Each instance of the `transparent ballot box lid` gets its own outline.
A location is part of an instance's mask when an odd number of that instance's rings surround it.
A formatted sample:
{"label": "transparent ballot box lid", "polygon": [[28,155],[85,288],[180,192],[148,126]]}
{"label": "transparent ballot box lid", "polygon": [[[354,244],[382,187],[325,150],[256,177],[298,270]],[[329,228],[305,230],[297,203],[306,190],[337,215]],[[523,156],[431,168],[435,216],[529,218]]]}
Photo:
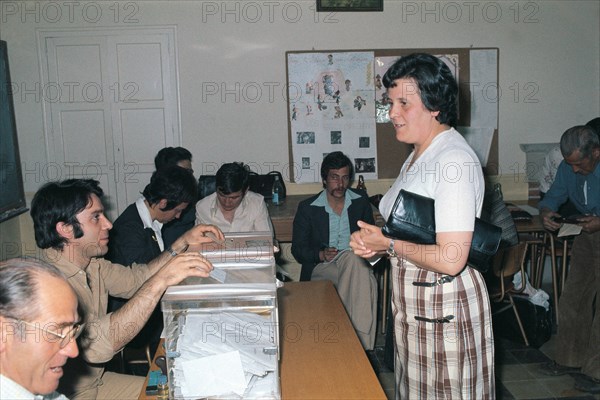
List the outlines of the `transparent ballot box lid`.
{"label": "transparent ballot box lid", "polygon": [[279,371],[278,367],[279,343],[276,283],[246,284],[206,284],[173,286],[168,288],[161,302],[165,331],[165,346],[168,372],[170,399],[239,399],[243,398],[280,399]]}
{"label": "transparent ballot box lid", "polygon": [[275,282],[275,263],[273,241],[270,232],[230,232],[225,234],[225,240],[221,243],[211,243],[203,245],[200,251],[215,267],[208,278],[191,277],[183,281],[180,285],[215,284],[238,284],[271,283]]}
{"label": "transparent ballot box lid", "polygon": [[212,262],[229,263],[238,263],[251,262],[268,259],[272,259],[274,253],[273,240],[270,232],[229,232],[224,234],[225,238],[223,242],[204,244],[200,252]]}

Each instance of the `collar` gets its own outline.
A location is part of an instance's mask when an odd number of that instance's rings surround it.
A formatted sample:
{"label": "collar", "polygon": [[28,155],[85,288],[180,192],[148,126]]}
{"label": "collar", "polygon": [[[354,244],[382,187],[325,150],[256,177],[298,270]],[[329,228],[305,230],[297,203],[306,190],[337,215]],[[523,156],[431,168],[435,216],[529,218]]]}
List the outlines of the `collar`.
{"label": "collar", "polygon": [[[216,218],[218,212],[221,212],[221,216],[222,215],[222,211],[220,210],[218,202],[218,198],[217,197],[218,195],[215,191],[214,196],[214,198],[211,205],[210,210],[211,216],[213,219]],[[245,195],[244,194],[242,200],[238,206],[234,211],[234,219],[235,221],[235,216],[238,212],[238,210],[242,210],[246,208],[248,203],[248,194],[248,190]]]}
{"label": "collar", "polygon": [[139,214],[144,226],[144,229],[149,228],[156,232],[160,232],[162,228],[163,224],[156,220],[153,220],[150,214],[150,212],[145,202],[144,196],[136,200],[136,206]]}
{"label": "collar", "polygon": [[34,395],[26,389],[9,378],[5,376],[0,374],[0,398],[5,399],[35,399],[36,396]]}
{"label": "collar", "polygon": [[[326,190],[322,190],[315,200],[310,204],[313,206],[324,207],[329,212],[333,212],[332,209],[327,200],[327,195]],[[349,189],[347,189],[345,193],[345,202],[344,207],[345,209],[349,207],[352,201],[356,199],[361,197],[360,195]]]}
{"label": "collar", "polygon": [[86,271],[89,264],[84,266],[79,266],[74,263],[70,260],[74,258],[70,256],[63,251],[51,248],[47,248],[49,249],[44,249],[42,254],[44,260],[58,267],[63,273],[67,279],[71,278],[77,274],[81,271]]}
{"label": "collar", "polygon": [[30,392],[26,389],[9,378],[1,374],[0,375],[0,399],[23,400],[66,400],[66,397],[56,392],[51,393],[46,395],[35,395]]}

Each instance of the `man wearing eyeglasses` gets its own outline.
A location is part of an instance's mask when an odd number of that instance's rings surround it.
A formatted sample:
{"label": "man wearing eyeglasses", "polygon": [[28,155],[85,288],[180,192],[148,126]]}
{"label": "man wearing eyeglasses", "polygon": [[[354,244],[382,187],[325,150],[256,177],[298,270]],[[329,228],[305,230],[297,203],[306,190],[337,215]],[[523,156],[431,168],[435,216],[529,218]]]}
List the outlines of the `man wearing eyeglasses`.
{"label": "man wearing eyeglasses", "polygon": [[69,358],[77,357],[79,351],[75,340],[82,331],[77,310],[77,297],[63,275],[56,267],[38,260],[18,258],[0,262],[0,343],[0,399],[38,399],[40,395],[44,399],[67,399],[56,392],[60,379],[63,374],[63,367]]}
{"label": "man wearing eyeglasses", "polygon": [[[104,371],[104,364],[134,338],[147,321],[167,287],[178,284],[187,277],[207,277],[212,269],[212,264],[194,250],[199,250],[202,244],[224,239],[222,232],[213,226],[198,226],[188,231],[157,257],[146,265],[134,264],[129,267],[111,263],[101,257],[107,253],[111,223],[106,217],[101,199],[103,192],[97,181],[89,179],[70,179],[65,181],[47,183],[38,190],[31,203],[31,213],[37,246],[44,250],[43,257],[63,272],[77,295],[86,325],[85,332],[80,341],[81,355],[65,365],[65,377],[60,384],[60,391],[73,399],[137,399],[145,378]],[[129,299],[125,305],[114,312],[107,313],[108,294],[117,297]]]}
{"label": "man wearing eyeglasses", "polygon": [[329,153],[324,159],[321,168],[321,174],[324,190],[317,194],[299,203],[293,225],[292,253],[298,262],[302,264],[300,280],[329,280],[333,282],[365,350],[373,350],[376,332],[377,284],[371,267],[368,262],[354,254],[349,248],[350,234],[358,229],[357,220],[367,221],[374,225],[373,211],[365,193],[350,188],[353,176],[353,166],[349,158],[340,151]]}
{"label": "man wearing eyeglasses", "polygon": [[[180,218],[190,203],[195,203],[197,198],[197,183],[192,173],[189,169],[177,166],[172,166],[155,171],[152,175],[149,184],[145,186],[141,197],[127,207],[115,221],[110,232],[109,249],[105,257],[109,261],[122,265],[147,264],[162,253],[168,247],[163,240],[163,225]],[[148,347],[152,356],[157,347],[163,327],[161,308],[157,306],[145,326],[133,340],[128,344],[127,348],[140,349]],[[109,297],[109,311],[116,311],[127,301],[124,299]]]}

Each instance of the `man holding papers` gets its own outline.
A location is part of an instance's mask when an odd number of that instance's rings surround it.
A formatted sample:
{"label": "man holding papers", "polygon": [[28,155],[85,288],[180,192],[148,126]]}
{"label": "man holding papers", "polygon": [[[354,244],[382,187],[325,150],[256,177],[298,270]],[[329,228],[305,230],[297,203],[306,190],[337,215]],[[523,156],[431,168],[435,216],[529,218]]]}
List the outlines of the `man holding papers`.
{"label": "man holding papers", "polygon": [[353,167],[349,158],[340,151],[329,153],[324,159],[321,168],[324,190],[300,203],[294,219],[293,230],[292,253],[298,262],[302,264],[300,280],[329,280],[333,282],[365,350],[372,350],[374,346],[376,331],[377,283],[371,267],[367,261],[357,256],[349,249],[350,234],[359,229],[357,223],[358,219],[374,225],[373,212],[370,203],[364,193],[349,188],[353,175]]}
{"label": "man holding papers", "polygon": [[564,161],[559,165],[554,182],[539,205],[543,225],[547,230],[554,231],[561,227],[560,215],[555,211],[569,199],[582,215],[578,217],[576,222],[581,228],[581,232],[573,242],[570,270],[560,299],[558,318],[559,327],[558,334],[552,339],[557,341],[555,362],[543,366],[543,372],[549,375],[577,374],[575,387],[580,390],[595,393],[600,393],[600,216],[600,143],[599,136],[590,126],[576,126],[567,130],[561,137],[560,146]]}

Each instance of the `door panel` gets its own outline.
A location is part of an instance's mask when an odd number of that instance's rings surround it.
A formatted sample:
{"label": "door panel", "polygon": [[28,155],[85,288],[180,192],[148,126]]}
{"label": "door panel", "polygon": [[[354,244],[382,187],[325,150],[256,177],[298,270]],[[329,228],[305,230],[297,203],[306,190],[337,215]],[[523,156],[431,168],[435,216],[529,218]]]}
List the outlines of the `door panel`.
{"label": "door panel", "polygon": [[181,141],[175,52],[175,31],[171,28],[141,28],[122,30],[110,30],[40,31],[40,61],[43,84],[53,98],[43,103],[46,127],[46,137],[49,161],[63,166],[63,178],[91,178],[99,180],[106,194],[105,203],[109,216],[114,219],[131,203],[135,201],[149,180],[154,168],[153,157],[164,146],[179,146]]}

